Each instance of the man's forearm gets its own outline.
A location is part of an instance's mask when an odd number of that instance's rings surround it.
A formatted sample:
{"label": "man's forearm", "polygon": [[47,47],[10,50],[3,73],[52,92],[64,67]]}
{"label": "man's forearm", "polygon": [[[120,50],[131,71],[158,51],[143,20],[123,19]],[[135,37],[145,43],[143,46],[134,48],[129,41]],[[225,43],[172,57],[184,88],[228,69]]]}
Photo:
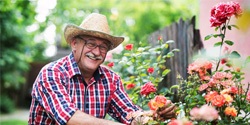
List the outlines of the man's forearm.
{"label": "man's forearm", "polygon": [[78,110],[77,110],[67,123],[67,125],[122,125],[124,124],[114,122],[109,120],[101,119],[97,118],[85,113]]}

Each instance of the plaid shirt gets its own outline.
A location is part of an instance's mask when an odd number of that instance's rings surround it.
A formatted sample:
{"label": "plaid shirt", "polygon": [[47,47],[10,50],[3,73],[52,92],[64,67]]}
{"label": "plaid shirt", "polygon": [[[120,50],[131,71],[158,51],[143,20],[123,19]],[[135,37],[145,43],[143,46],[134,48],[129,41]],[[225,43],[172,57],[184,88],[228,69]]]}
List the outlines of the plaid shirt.
{"label": "plaid shirt", "polygon": [[123,123],[128,124],[132,121],[125,118],[130,112],[138,110],[138,107],[132,104],[131,100],[128,97],[124,90],[120,77],[112,71],[104,67],[100,66],[91,79],[88,84],[85,83],[82,76],[78,66],[74,59],[73,53],[57,61],[51,63],[43,67],[38,76],[33,86],[32,94],[32,100],[30,109],[29,124],[42,124],[46,125],[51,124],[66,124],[68,120],[72,117],[76,110],[81,110],[81,111],[96,117],[99,118],[105,118],[106,113],[108,113],[115,119]]}

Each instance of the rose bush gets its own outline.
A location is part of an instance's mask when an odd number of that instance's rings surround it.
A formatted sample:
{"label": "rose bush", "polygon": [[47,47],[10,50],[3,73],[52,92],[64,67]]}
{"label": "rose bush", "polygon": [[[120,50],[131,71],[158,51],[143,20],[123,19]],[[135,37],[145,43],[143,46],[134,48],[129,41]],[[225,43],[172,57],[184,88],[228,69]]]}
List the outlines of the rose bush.
{"label": "rose bush", "polygon": [[234,124],[247,125],[250,121],[250,103],[248,99],[250,97],[248,96],[250,83],[243,83],[244,73],[240,70],[250,62],[250,56],[247,57],[241,67],[235,67],[233,61],[241,58],[240,54],[236,51],[231,51],[229,47],[235,43],[230,40],[225,40],[227,30],[232,30],[232,27],[238,28],[236,25],[230,25],[230,20],[233,15],[237,18],[241,16],[242,12],[241,8],[239,3],[233,2],[228,2],[226,3],[220,3],[214,6],[211,11],[211,16],[210,20],[211,24],[211,27],[215,27],[215,30],[220,32],[217,34],[212,34],[205,37],[205,40],[208,40],[213,37],[215,38],[219,37],[221,40],[213,45],[215,47],[219,47],[220,51],[219,56],[214,58],[203,58],[207,55],[202,55],[198,56],[194,62],[189,65],[188,70],[189,76],[187,80],[182,79],[180,75],[178,78],[180,83],[178,87],[178,96],[180,100],[179,104],[180,110],[179,119],[177,120],[187,119],[191,120],[193,124],[212,124],[210,125],[219,124],[217,125]]}
{"label": "rose bush", "polygon": [[[157,41],[159,44],[153,47],[151,46],[143,46],[141,42],[140,45],[141,47],[135,49],[133,44],[128,44],[124,46],[123,54],[124,56],[120,59],[113,58],[110,62],[106,62],[107,66],[108,66],[118,73],[123,72],[120,74],[123,81],[125,88],[133,102],[139,106],[144,110],[150,110],[147,112],[138,111],[130,114],[127,118],[133,118],[140,124],[148,124],[161,122],[157,118],[153,118],[153,114],[156,110],[164,105],[167,101],[167,99],[161,91],[157,89],[158,85],[163,79],[163,77],[171,71],[165,65],[166,59],[173,57],[175,52],[180,51],[177,49],[169,50],[169,45],[175,41],[170,40],[165,42],[159,37]],[[122,65],[122,67],[118,67],[118,64]],[[168,51],[168,53],[165,52]],[[115,56],[117,55],[112,55]]]}
{"label": "rose bush", "polygon": [[[217,34],[211,34],[205,37],[205,41],[213,37],[217,38],[221,40],[213,45],[220,48],[220,52],[218,56],[214,58],[208,57],[203,54],[197,55],[195,61],[187,67],[189,76],[186,80],[180,76],[176,77],[179,81],[177,85],[172,86],[168,91],[157,90],[158,84],[162,81],[164,76],[170,72],[170,69],[166,68],[164,64],[167,58],[174,56],[174,52],[179,51],[178,49],[168,50],[167,55],[162,52],[167,49],[169,45],[172,41],[163,42],[160,36],[158,39],[159,45],[155,47],[146,46],[137,48],[134,48],[133,44],[127,44],[124,48],[124,56],[120,59],[113,59],[114,63],[109,65],[111,67],[118,72],[122,72],[123,83],[132,101],[143,109],[148,110],[147,112],[139,111],[129,114],[128,118],[132,118],[139,124],[157,124],[180,125],[192,125],[196,124],[203,125],[226,125],[224,124],[247,125],[250,121],[250,93],[249,89],[250,83],[243,83],[244,77],[244,73],[240,70],[250,62],[250,56],[247,57],[241,67],[236,67],[233,62],[241,57],[239,53],[229,49],[235,43],[230,40],[226,40],[226,31],[238,27],[229,23],[232,16],[239,17],[243,14],[239,3],[233,2],[229,2],[225,3],[220,3],[214,6],[211,10],[211,17],[210,19],[211,27],[215,27],[215,31],[220,32]],[[169,98],[163,95],[172,95],[178,98],[178,102],[175,103],[179,107],[177,111],[178,117],[175,119],[161,121],[154,117],[154,112],[165,104]],[[120,63],[123,67],[117,68],[115,64]],[[171,93],[171,91],[176,89],[178,91]]]}

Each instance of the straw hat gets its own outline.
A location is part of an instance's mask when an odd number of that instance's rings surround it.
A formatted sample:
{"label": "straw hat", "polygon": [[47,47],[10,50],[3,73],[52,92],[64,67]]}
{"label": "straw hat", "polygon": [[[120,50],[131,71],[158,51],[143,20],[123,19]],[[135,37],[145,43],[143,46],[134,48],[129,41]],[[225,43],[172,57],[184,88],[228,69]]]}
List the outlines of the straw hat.
{"label": "straw hat", "polygon": [[110,31],[106,16],[96,13],[92,13],[84,19],[82,23],[78,26],[77,26],[73,24],[68,24],[65,28],[64,32],[64,36],[68,44],[71,42],[72,38],[73,38],[78,35],[85,35],[92,36],[104,39],[110,41],[113,45],[114,46],[110,49],[113,49],[123,42],[124,41],[124,37],[120,37],[111,35],[110,32]]}

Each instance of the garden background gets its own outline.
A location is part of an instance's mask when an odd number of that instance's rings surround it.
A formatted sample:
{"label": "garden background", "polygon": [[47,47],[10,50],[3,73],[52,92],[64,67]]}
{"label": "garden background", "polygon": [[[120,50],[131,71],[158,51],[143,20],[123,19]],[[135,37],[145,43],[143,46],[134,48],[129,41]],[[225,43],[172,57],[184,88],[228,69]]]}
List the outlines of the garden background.
{"label": "garden background", "polygon": [[[17,112],[23,111],[27,112],[30,102],[30,93],[33,82],[38,72],[43,65],[50,61],[57,59],[70,52],[69,46],[66,43],[63,36],[63,29],[67,23],[71,23],[80,24],[84,17],[91,12],[98,12],[107,15],[112,32],[116,35],[121,35],[126,37],[123,45],[130,43],[134,44],[134,48],[138,48],[140,40],[145,45],[151,44],[146,42],[148,35],[157,30],[164,28],[181,19],[187,20],[196,15],[196,28],[200,30],[202,41],[205,36],[214,32],[209,23],[210,13],[212,6],[220,2],[230,1],[232,0],[180,0],[176,1],[172,0],[138,0],[134,1],[124,0],[71,0],[73,1],[64,0],[1,0],[0,5],[1,11],[0,15],[1,25],[1,46],[0,72],[1,70],[0,107],[1,111],[0,120],[0,124],[27,124],[28,116],[25,115],[26,119],[19,119],[16,117],[9,119],[3,119]],[[250,55],[249,41],[246,36],[250,36],[250,0],[233,0],[240,3],[243,9],[243,16],[237,20],[231,20],[239,26],[240,30],[234,30],[228,33],[227,39],[231,39],[235,44],[232,49],[237,50],[243,58]],[[219,50],[212,50],[213,43],[207,41],[202,43],[207,51],[211,51],[211,55],[217,55]],[[250,68],[249,66],[243,69],[246,74],[245,82],[250,82]],[[211,42],[217,42],[216,38]],[[123,47],[117,47],[118,50]]]}

